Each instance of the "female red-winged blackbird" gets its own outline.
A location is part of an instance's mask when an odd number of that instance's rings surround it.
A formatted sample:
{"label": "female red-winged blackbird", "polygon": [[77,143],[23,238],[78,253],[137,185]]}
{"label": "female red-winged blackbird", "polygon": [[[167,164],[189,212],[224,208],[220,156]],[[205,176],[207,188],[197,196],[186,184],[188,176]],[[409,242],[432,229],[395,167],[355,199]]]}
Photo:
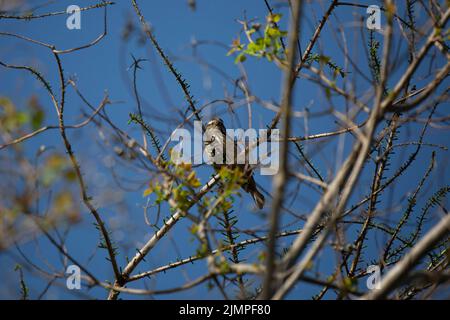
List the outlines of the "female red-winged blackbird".
{"label": "female red-winged blackbird", "polygon": [[237,156],[240,152],[239,148],[236,141],[231,139],[227,134],[223,121],[219,118],[215,118],[208,122],[205,129],[204,140],[205,152],[209,161],[217,171],[223,166],[226,166],[232,169],[237,167],[246,172],[244,178],[246,182],[242,185],[242,189],[252,196],[258,208],[262,209],[265,202],[265,198],[258,190],[251,170],[247,170],[249,166],[244,163],[240,165],[237,160]]}

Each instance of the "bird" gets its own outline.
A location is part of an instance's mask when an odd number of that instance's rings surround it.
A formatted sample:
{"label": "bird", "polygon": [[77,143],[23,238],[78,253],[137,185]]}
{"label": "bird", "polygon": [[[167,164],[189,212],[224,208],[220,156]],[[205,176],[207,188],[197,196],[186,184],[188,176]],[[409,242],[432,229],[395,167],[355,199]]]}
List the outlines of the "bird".
{"label": "bird", "polygon": [[237,164],[237,156],[240,151],[237,143],[233,138],[233,140],[227,135],[225,126],[222,119],[215,117],[207,123],[205,127],[204,140],[205,153],[210,163],[216,171],[225,166],[231,169],[238,167],[245,173],[244,178],[244,182],[241,187],[243,190],[251,195],[256,205],[259,209],[263,209],[265,202],[265,197],[258,191],[252,170],[248,170],[248,164]]}

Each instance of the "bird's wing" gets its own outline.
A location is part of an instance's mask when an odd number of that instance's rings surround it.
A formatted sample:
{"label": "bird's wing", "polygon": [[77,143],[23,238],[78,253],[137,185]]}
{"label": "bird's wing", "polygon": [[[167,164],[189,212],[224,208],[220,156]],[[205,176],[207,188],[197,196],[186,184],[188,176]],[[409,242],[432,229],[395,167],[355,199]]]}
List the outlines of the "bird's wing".
{"label": "bird's wing", "polygon": [[226,138],[226,152],[225,157],[227,165],[228,164],[237,164],[237,157],[241,150],[240,146],[238,145],[236,141],[227,135]]}

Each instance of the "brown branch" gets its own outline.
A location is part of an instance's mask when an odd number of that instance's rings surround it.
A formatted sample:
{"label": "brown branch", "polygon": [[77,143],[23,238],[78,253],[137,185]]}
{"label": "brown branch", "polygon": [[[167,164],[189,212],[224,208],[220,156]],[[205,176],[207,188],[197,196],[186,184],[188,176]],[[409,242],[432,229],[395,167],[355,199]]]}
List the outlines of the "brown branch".
{"label": "brown branch", "polygon": [[[50,126],[45,126],[38,129],[32,132],[15,139],[4,144],[0,145],[0,150],[1,150],[7,147],[27,140],[38,135],[43,132],[53,129],[59,129],[59,125],[48,125]],[[67,129],[77,129],[85,126],[90,123],[99,112],[110,102],[106,95],[102,101],[97,109],[85,120],[77,124],[73,125],[68,125],[63,128]]]}
{"label": "brown branch", "polygon": [[[278,233],[279,215],[283,200],[286,184],[289,176],[287,167],[288,159],[288,149],[289,145],[287,139],[281,143],[279,160],[280,164],[279,170],[273,181],[273,191],[274,197],[270,214],[270,227],[267,253],[266,258],[266,273],[264,278],[263,289],[260,298],[267,299],[271,296],[274,289],[272,280],[273,274],[276,270],[275,261],[276,239],[276,234]],[[293,100],[293,92],[292,92],[295,75],[294,65],[297,53],[297,48],[296,44],[299,36],[298,32],[300,21],[302,4],[301,0],[294,0],[292,7],[292,19],[290,25],[290,35],[288,43],[288,47],[287,68],[284,75],[284,79],[282,99],[280,113],[282,116],[282,136],[288,137],[290,132],[291,105]]]}
{"label": "brown branch", "polygon": [[132,0],[132,4],[139,19],[143,27],[144,31],[163,60],[165,64],[176,79],[183,91],[186,99],[192,111],[195,115],[198,121],[202,121],[197,111],[194,100],[189,91],[189,87],[185,80],[181,76],[175,68],[172,63],[162,49],[151,31],[151,29],[141,12],[136,0]]}
{"label": "brown branch", "polygon": [[[72,163],[74,169],[79,183],[81,195],[84,203],[94,217],[97,223],[103,238],[105,241],[106,246],[116,279],[120,281],[121,275],[117,263],[113,246],[106,228],[105,225],[98,212],[92,204],[90,198],[87,194],[85,182],[82,176],[80,167],[74,154],[70,143],[67,137],[65,129],[64,118],[65,97],[66,91],[66,85],[61,62],[59,55],[53,51],[52,51],[57,64],[58,71],[60,82],[60,87],[61,95],[59,105],[59,111],[58,115],[59,121],[59,129],[66,150]],[[58,105],[54,107],[58,109]]]}
{"label": "brown branch", "polygon": [[407,276],[412,269],[428,251],[431,248],[443,238],[450,234],[450,215],[447,215],[441,218],[440,222],[436,225],[411,249],[409,253],[402,258],[383,278],[380,284],[380,289],[374,289],[365,295],[363,299],[373,300],[386,298],[390,292],[396,288],[403,278]]}
{"label": "brown branch", "polygon": [[[30,14],[18,15],[14,15],[0,14],[0,20],[3,19],[9,19],[24,20],[28,21],[29,20],[42,18],[60,15],[66,15],[67,13],[65,10],[64,11],[60,11],[47,13],[38,15]],[[103,2],[87,7],[80,8],[80,12],[98,8],[105,7],[109,5],[114,5],[115,3],[116,2],[103,1]]]}
{"label": "brown branch", "polygon": [[[200,191],[196,194],[185,211],[177,210],[151,238],[143,246],[125,267],[123,270],[121,275],[122,283],[118,282],[115,283],[115,287],[118,286],[123,286],[128,280],[131,273],[144,258],[154,247],[162,237],[168,233],[176,223],[178,221],[184,216],[186,215],[186,211],[190,209],[195,204],[216,184],[219,178],[219,175],[216,175],[206,184],[202,187]],[[115,290],[111,290],[108,297],[109,300],[114,300],[118,298],[119,291]]]}
{"label": "brown branch", "polygon": [[[378,89],[378,97],[368,120],[364,138],[355,145],[351,153],[320,201],[308,219],[304,227],[304,232],[300,234],[292,246],[283,259],[283,269],[286,270],[292,266],[295,260],[303,251],[310,240],[313,233],[326,211],[332,212],[326,227],[320,234],[302,260],[294,267],[294,271],[283,283],[272,298],[277,299],[281,299],[290,291],[292,287],[303,274],[320,248],[321,248],[347,202],[359,177],[370,148],[374,132],[380,119],[380,112],[382,108],[381,98],[384,84],[387,77],[388,60],[392,35],[392,16],[390,16],[386,30],[384,51],[380,85]],[[343,187],[338,204],[333,209],[331,206]]]}

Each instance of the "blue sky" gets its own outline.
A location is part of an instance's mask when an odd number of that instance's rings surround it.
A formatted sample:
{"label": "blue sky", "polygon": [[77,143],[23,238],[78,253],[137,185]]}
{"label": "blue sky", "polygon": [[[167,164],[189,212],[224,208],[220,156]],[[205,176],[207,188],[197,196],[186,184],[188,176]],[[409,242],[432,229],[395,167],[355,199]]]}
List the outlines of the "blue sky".
{"label": "blue sky", "polygon": [[[128,113],[137,111],[131,84],[132,71],[128,69],[133,57],[146,59],[138,73],[138,90],[143,103],[144,118],[156,128],[161,139],[165,141],[180,119],[179,111],[187,108],[182,91],[148,42],[141,46],[135,36],[125,45],[121,38],[124,25],[128,18],[139,26],[130,1],[119,1],[108,10],[108,35],[98,44],[88,49],[61,56],[65,75],[76,79],[79,89],[94,106],[98,105],[106,92],[114,103],[108,107],[108,114],[116,125],[140,140],[140,132],[128,122]],[[197,10],[191,10],[185,0],[142,1],[138,2],[159,43],[191,86],[191,91],[200,106],[233,94],[233,82],[243,74],[233,57],[226,56],[228,46],[239,34],[241,26],[236,19],[253,18],[263,21],[267,11],[263,1],[253,0],[242,1],[232,0],[197,1]],[[114,159],[119,175],[138,182],[129,191],[117,192],[117,187],[105,163],[115,156],[110,145],[105,145],[96,127],[90,125],[79,132],[70,130],[69,136],[84,172],[89,189],[120,247],[119,261],[121,266],[152,233],[143,221],[142,207],[147,200],[141,196],[149,173],[142,171],[133,171]],[[20,34],[40,41],[54,44],[60,49],[75,47],[91,41],[103,32],[103,9],[96,9],[81,13],[81,30],[67,30],[65,15],[29,21],[0,20],[0,31]],[[336,33],[336,21],[342,22],[351,54],[369,77],[361,34],[368,38],[368,31],[355,26],[365,14],[365,8],[337,8],[332,19],[334,27],[326,27],[314,52],[331,56],[336,64],[345,66],[344,56],[339,47],[344,41]],[[92,223],[93,219],[81,204],[83,220],[69,231],[66,245],[69,251],[101,280],[112,280],[112,271],[103,251],[97,248],[98,234]],[[53,58],[48,49],[7,37],[1,37],[0,60],[13,64],[31,64],[40,70],[52,84],[55,90],[58,86],[58,76]],[[9,96],[17,106],[24,106],[31,95],[36,95],[47,110],[46,124],[57,124],[57,118],[47,94],[38,81],[22,71],[2,69],[0,73],[0,96]],[[147,270],[196,253],[196,245],[188,231],[189,222],[181,221],[147,258],[137,271]],[[279,102],[283,74],[274,64],[251,57],[244,64],[249,86],[254,94],[263,99]],[[305,143],[304,147],[322,173],[329,179],[342,159],[337,146],[344,145],[344,154],[349,150],[353,137],[333,138],[326,144]],[[296,111],[308,110],[313,113],[326,110],[329,106],[323,90],[309,81],[301,79],[296,83],[294,105]],[[408,193],[416,186],[409,183],[421,178],[429,163],[431,150],[425,147],[415,164],[402,177],[396,187],[382,195],[382,201],[390,196],[404,204]],[[170,271],[146,282],[149,287],[161,289],[175,287],[206,272],[206,262],[201,261]],[[0,254],[0,298],[15,298],[19,296],[18,275],[14,267],[18,251],[12,248]],[[46,269],[51,265],[61,272],[61,261],[57,252],[46,239],[38,236],[35,240],[21,245],[21,250]],[[250,197],[244,194],[236,203],[235,212],[239,218],[238,228],[245,229],[266,225],[266,218],[253,211]],[[337,128],[335,120],[330,118],[310,118],[306,127],[304,118],[294,118],[293,123],[294,135],[303,135],[331,131]],[[446,152],[437,151],[438,162],[443,166],[434,172],[418,202],[417,208],[421,208],[429,195],[448,182],[446,171],[448,156]],[[301,47],[305,48],[313,27],[322,16],[327,3],[319,1],[305,11],[301,28]],[[49,131],[25,142],[25,150],[32,156],[42,144],[64,150],[58,131]],[[289,205],[298,214],[310,213],[319,194],[302,184],[299,197]],[[194,289],[155,298],[220,299],[219,291],[200,286]],[[72,89],[67,92],[66,123],[80,122],[80,110],[88,110]],[[269,123],[274,113],[253,102],[253,127],[262,129]],[[240,125],[233,122],[226,104],[221,103],[204,110],[205,119],[217,114],[222,116],[229,127]],[[36,298],[48,283],[25,269],[25,279],[30,288],[31,298]],[[308,298],[319,292],[320,288],[301,283],[288,298]],[[58,1],[37,12],[59,11],[76,2],[81,8],[96,2],[91,1]],[[431,128],[425,141],[448,146],[448,132]],[[331,250],[325,250],[319,259],[321,272],[331,271],[336,259]],[[79,298],[60,286],[54,284],[43,298]],[[358,199],[369,191],[372,176],[363,175],[352,200]],[[392,162],[392,173],[405,160],[413,148],[405,148],[398,152]],[[412,124],[402,128],[401,136],[416,139],[422,125]],[[349,65],[350,77],[354,76],[359,94],[370,88],[370,84],[354,73]],[[285,213],[282,223],[288,231],[302,226],[291,215]],[[383,238],[372,238],[369,243],[369,253],[375,255],[382,248]],[[241,252],[249,261],[255,260],[263,246],[258,245]],[[246,126],[248,118],[245,105],[235,111],[241,125]],[[257,176],[257,181],[267,191],[271,191],[271,177]],[[202,182],[206,182],[213,170],[202,166],[197,170]],[[105,298],[105,289],[81,290],[94,298]],[[405,65],[398,64],[392,69],[391,83],[401,75]],[[282,7],[274,10],[284,14],[280,27],[285,30],[289,11]],[[386,219],[396,220],[402,212],[400,208]],[[160,117],[175,119],[176,123],[165,124]],[[340,111],[342,99],[331,99]],[[192,44],[196,42],[205,44],[197,46],[194,57]],[[226,77],[206,64],[219,67]],[[287,246],[293,237],[279,241]],[[123,294],[121,298],[143,298]],[[143,288],[142,282],[130,285]],[[11,288],[16,288],[17,295],[11,294]],[[31,7],[41,2],[30,1]],[[430,218],[430,224],[436,218],[437,214]],[[293,183],[288,190],[296,190]],[[416,78],[419,88],[422,80]],[[241,241],[249,236],[242,235]],[[298,171],[305,172],[304,166]]]}

